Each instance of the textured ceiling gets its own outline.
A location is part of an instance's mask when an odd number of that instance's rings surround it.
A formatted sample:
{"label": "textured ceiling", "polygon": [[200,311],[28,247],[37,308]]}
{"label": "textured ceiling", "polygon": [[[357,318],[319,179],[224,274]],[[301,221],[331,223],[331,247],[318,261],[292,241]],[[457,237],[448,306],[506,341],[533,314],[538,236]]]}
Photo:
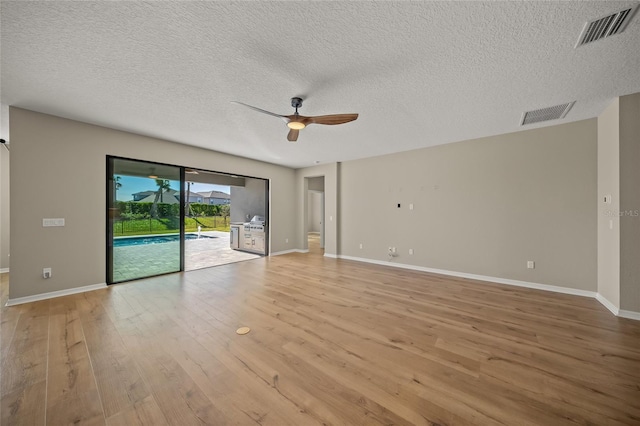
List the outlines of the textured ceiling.
{"label": "textured ceiling", "polygon": [[[583,23],[634,4],[630,2],[232,2],[1,2],[1,103],[293,167],[355,159],[520,130],[521,112],[577,100],[565,119],[526,127],[530,128],[596,117],[614,97],[640,91],[640,19],[636,16],[624,33],[574,50]],[[291,114],[290,97],[303,96],[302,115],[360,112],[358,121],[338,126],[312,125],[302,130],[297,144],[286,141],[287,129],[282,121],[229,102],[235,100],[282,114]]]}

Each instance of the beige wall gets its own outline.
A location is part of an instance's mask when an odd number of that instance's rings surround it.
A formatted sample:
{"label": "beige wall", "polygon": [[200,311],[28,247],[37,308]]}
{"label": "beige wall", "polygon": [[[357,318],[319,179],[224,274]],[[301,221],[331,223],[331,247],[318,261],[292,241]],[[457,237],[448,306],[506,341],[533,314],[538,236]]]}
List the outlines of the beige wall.
{"label": "beige wall", "polygon": [[[386,262],[388,246],[396,247],[399,255],[392,262],[592,291],[597,288],[597,165],[597,120],[583,121],[384,156],[342,163],[339,168],[339,254]],[[526,269],[528,259],[536,262],[536,269]],[[408,254],[410,248],[414,250],[414,255]]]}
{"label": "beige wall", "polygon": [[640,93],[619,97],[620,128],[619,132],[620,140],[620,282],[620,309],[629,311],[640,312]]}
{"label": "beige wall", "polygon": [[[275,252],[294,248],[296,203],[295,171],[291,169],[197,148],[82,123],[19,109],[13,107],[10,112],[11,140],[11,276],[10,299],[105,282],[105,193],[106,155],[112,155],[270,179],[271,185],[271,249]],[[66,226],[59,228],[42,228],[42,218],[66,218]],[[53,277],[45,281],[41,276],[43,266],[53,268]],[[290,244],[285,244],[285,238],[290,238]]]}
{"label": "beige wall", "polygon": [[7,271],[10,266],[9,258],[10,224],[10,201],[9,192],[10,188],[9,181],[10,172],[9,165],[10,152],[4,147],[0,147],[0,271]]}
{"label": "beige wall", "polygon": [[266,217],[267,210],[266,191],[267,182],[259,179],[245,178],[245,186],[242,187],[230,186],[231,208],[230,220],[233,222],[248,222],[253,216],[258,215]]}
{"label": "beige wall", "polygon": [[[598,293],[618,309],[620,308],[620,222],[617,213],[620,209],[619,174],[620,170],[619,157],[619,101],[617,97],[598,118]],[[609,195],[611,196],[611,204],[604,203],[604,198]]]}

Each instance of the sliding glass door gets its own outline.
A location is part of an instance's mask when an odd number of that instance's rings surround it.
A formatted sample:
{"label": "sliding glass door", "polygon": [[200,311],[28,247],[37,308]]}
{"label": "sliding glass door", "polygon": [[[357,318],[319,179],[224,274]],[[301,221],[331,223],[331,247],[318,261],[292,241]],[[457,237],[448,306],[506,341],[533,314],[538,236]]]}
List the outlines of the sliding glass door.
{"label": "sliding glass door", "polygon": [[183,194],[184,173],[181,167],[133,160],[108,157],[107,162],[108,173],[107,198],[108,213],[107,240],[107,280],[109,284],[179,271],[183,269],[184,225],[182,221],[184,207]]}

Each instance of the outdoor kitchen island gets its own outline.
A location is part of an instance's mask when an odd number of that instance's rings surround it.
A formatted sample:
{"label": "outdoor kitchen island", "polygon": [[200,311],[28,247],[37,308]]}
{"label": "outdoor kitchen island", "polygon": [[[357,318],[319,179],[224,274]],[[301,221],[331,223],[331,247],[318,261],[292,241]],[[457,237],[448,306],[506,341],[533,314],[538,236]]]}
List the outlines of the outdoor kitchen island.
{"label": "outdoor kitchen island", "polygon": [[241,223],[231,223],[231,249],[240,250],[263,255],[266,254],[265,250],[266,246],[265,223],[264,217],[259,215],[254,215],[250,222]]}

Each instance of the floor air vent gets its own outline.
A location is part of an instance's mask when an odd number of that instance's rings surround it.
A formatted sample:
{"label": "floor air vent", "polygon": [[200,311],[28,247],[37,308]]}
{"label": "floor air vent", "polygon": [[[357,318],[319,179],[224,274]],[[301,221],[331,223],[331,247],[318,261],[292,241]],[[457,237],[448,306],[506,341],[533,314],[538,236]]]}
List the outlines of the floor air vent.
{"label": "floor air vent", "polygon": [[552,120],[564,118],[576,101],[568,103],[559,105],[526,112],[522,115],[521,125],[525,125],[539,122]]}
{"label": "floor air vent", "polygon": [[639,4],[618,12],[584,24],[584,26],[577,43],[576,48],[583,45],[623,32],[626,27],[632,18]]}

